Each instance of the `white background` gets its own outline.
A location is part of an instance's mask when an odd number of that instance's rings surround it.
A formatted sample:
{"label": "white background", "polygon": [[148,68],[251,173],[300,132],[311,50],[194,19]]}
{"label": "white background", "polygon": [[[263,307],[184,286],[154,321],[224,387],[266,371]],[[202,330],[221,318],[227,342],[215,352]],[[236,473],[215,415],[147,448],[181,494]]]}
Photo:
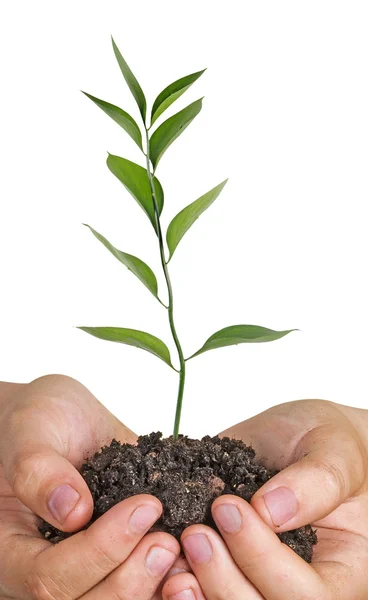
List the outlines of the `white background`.
{"label": "white background", "polygon": [[237,346],[209,352],[189,362],[182,431],[194,437],[216,432],[277,403],[302,398],[321,398],[361,407],[368,407],[367,357],[368,319],[367,267],[368,51],[368,7],[365,1],[322,1],[202,2],[86,0],[43,0],[2,2],[0,18],[1,86],[1,196],[0,251],[1,262],[0,379],[25,382],[47,373],[64,373],[77,378],[136,432],[171,431],[178,376],[154,356],[136,349],[98,340],[72,327],[107,325],[143,329],[164,339],[173,351],[165,311],[131,273],[110,255],[81,223],[89,223],[120,249],[139,256],[157,272],[164,297],[157,242],[148,219],[104,164],[108,151],[141,163],[143,157],[127,134],[80,93],[81,89],[121,106],[138,120],[139,112],[115,61],[110,42],[111,33],[141,84],[150,104],[164,87],[181,76],[208,67],[205,75],[165,113],[166,117],[204,95],[203,111],[163,157],[157,172],[165,190],[164,227],[178,211],[229,176],[230,181],[221,196],[184,237],[171,264],[177,326],[187,356],[197,350],[212,333],[230,324],[249,323],[277,329],[301,329],[274,343]]}

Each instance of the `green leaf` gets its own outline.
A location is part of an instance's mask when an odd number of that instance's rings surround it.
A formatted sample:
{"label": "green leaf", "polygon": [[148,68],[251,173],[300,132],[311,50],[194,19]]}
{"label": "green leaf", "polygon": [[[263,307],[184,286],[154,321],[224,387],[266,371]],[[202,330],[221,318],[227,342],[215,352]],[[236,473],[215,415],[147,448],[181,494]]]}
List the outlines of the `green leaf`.
{"label": "green leaf", "polygon": [[143,150],[142,143],[142,136],[139,127],[134,119],[126,112],[122,109],[114,105],[99,99],[85,92],[81,92],[85,95],[90,99],[98,106],[109,116],[124,129],[137,144],[141,150]]}
{"label": "green leaf", "polygon": [[197,352],[187,359],[187,360],[212,349],[243,343],[256,343],[273,341],[283,337],[292,331],[296,331],[296,329],[281,331],[276,331],[262,327],[253,325],[236,325],[227,327],[213,334]]}
{"label": "green leaf", "polygon": [[158,338],[148,333],[133,329],[113,327],[77,327],[80,329],[100,339],[116,342],[136,347],[147,351],[158,357],[171,367],[174,368],[171,362],[170,353],[166,345]]}
{"label": "green leaf", "polygon": [[147,288],[161,303],[161,301],[158,296],[158,283],[155,275],[148,265],[137,257],[121,251],[115,248],[106,238],[91,227],[90,225],[84,224],[93,234],[111,253],[114,256],[134,274]]}
{"label": "green leaf", "polygon": [[201,110],[202,106],[202,97],[188,106],[165,121],[153,134],[150,141],[150,157],[155,170],[159,161],[163,154],[167,149],[175,140],[188,126]]}
{"label": "green leaf", "polygon": [[115,55],[123,75],[137,103],[144,122],[146,118],[146,101],[145,96],[141,87],[125,60],[121,54],[113,38],[112,37],[112,42]]}
{"label": "green leaf", "polygon": [[[135,163],[124,158],[108,154],[107,165],[110,170],[121,182],[131,194],[142,208],[149,218],[157,233],[155,214],[150,185],[146,169]],[[162,211],[164,202],[164,194],[160,182],[155,176],[153,180],[159,215]]]}
{"label": "green leaf", "polygon": [[217,198],[228,181],[227,179],[217,186],[186,207],[176,215],[169,225],[166,237],[168,246],[170,253],[170,260],[177,246],[184,235],[198,218]]}
{"label": "green leaf", "polygon": [[186,76],[177,80],[165,88],[157,97],[153,105],[151,115],[151,127],[162,113],[176,100],[203,74],[206,69],[203,70]]}

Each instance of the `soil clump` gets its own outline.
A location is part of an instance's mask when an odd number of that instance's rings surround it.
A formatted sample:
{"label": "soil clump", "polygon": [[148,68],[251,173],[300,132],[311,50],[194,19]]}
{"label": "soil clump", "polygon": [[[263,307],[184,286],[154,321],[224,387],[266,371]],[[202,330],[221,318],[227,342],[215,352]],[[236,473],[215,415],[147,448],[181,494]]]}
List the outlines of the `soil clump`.
{"label": "soil clump", "polygon": [[[178,539],[185,528],[193,524],[203,523],[217,529],[211,515],[211,506],[215,498],[223,494],[237,495],[249,502],[256,491],[279,471],[267,469],[256,461],[255,451],[241,441],[232,439],[206,436],[200,441],[181,436],[176,441],[172,437],[163,439],[159,432],[139,437],[137,445],[121,444],[114,439],[109,446],[105,446],[82,466],[81,473],[91,492],[94,502],[94,513],[89,525],[117,503],[131,496],[143,493],[157,497],[163,503],[163,515],[150,531],[166,531]],[[313,547],[317,542],[317,537],[311,526],[307,526],[298,529],[278,534],[279,538],[307,562],[311,562]],[[54,544],[73,534],[64,533],[43,521],[39,529],[44,537]]]}

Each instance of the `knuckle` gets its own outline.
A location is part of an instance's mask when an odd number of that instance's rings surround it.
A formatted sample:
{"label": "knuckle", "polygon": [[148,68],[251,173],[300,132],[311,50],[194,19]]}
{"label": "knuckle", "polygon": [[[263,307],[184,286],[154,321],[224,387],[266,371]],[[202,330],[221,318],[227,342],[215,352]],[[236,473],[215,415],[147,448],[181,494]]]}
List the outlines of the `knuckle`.
{"label": "knuckle", "polygon": [[28,384],[29,393],[28,394],[30,403],[32,407],[44,407],[44,398],[46,397],[49,404],[53,404],[57,407],[60,402],[64,404],[73,404],[77,398],[85,393],[86,389],[81,383],[69,376],[56,374],[46,375],[34,380]]}
{"label": "knuckle", "polygon": [[267,564],[269,551],[264,550],[254,554],[250,556],[248,560],[243,559],[238,562],[238,565],[241,571],[246,574],[253,571],[263,567],[264,564]]}
{"label": "knuckle", "polygon": [[57,386],[63,385],[70,386],[75,385],[79,382],[73,378],[66,375],[60,374],[47,374],[33,380],[29,385],[37,385],[37,386],[46,384],[47,387],[56,385]]}
{"label": "knuckle", "polygon": [[[90,549],[84,562],[86,567],[90,571],[101,573],[109,573],[118,567],[120,563],[117,557],[120,553],[116,548],[116,542],[108,538],[105,541],[103,537],[100,539],[95,537],[92,541],[90,538]],[[88,528],[85,532],[88,533]]]}
{"label": "knuckle", "polygon": [[31,490],[34,491],[34,488],[38,488],[38,483],[46,468],[45,461],[45,457],[43,453],[39,452],[40,453],[34,453],[30,455],[22,455],[17,458],[11,470],[10,479],[14,491],[18,496],[23,496]]}
{"label": "knuckle", "polygon": [[90,561],[94,564],[96,568],[102,571],[102,572],[111,571],[117,567],[118,563],[109,552],[109,551],[103,548],[103,546],[95,546],[93,552],[93,556],[90,557]]}
{"label": "knuckle", "polygon": [[343,467],[340,463],[340,460],[337,456],[335,461],[330,460],[323,460],[322,458],[314,459],[308,459],[316,473],[323,478],[325,486],[330,488],[335,491],[337,501],[342,495],[345,496],[347,491],[348,484]]}
{"label": "knuckle", "polygon": [[54,585],[56,584],[50,578],[35,571],[33,571],[26,577],[25,585],[28,595],[31,600],[65,600],[69,597]]}
{"label": "knuckle", "polygon": [[23,402],[19,402],[15,401],[8,409],[3,416],[1,426],[2,424],[2,430],[7,440],[13,437],[23,430],[25,426],[29,421],[30,415],[30,409],[28,405]]}

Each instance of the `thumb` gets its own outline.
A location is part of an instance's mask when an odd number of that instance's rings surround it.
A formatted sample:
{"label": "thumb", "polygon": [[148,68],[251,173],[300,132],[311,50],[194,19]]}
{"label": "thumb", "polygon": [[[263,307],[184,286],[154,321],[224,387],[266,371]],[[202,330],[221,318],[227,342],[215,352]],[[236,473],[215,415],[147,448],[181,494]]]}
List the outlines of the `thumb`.
{"label": "thumb", "polygon": [[283,532],[314,523],[328,515],[347,499],[358,492],[365,480],[366,474],[366,457],[357,433],[353,426],[344,422],[330,422],[316,427],[305,434],[297,447],[293,457],[293,463],[272,478],[254,494],[251,504],[267,524],[276,532]]}
{"label": "thumb", "polygon": [[93,502],[91,494],[85,481],[71,463],[50,446],[36,445],[16,453],[14,457],[9,456],[9,460],[1,457],[8,481],[16,497],[36,514],[41,517],[60,530],[70,532],[81,529],[91,518],[93,511]]}

